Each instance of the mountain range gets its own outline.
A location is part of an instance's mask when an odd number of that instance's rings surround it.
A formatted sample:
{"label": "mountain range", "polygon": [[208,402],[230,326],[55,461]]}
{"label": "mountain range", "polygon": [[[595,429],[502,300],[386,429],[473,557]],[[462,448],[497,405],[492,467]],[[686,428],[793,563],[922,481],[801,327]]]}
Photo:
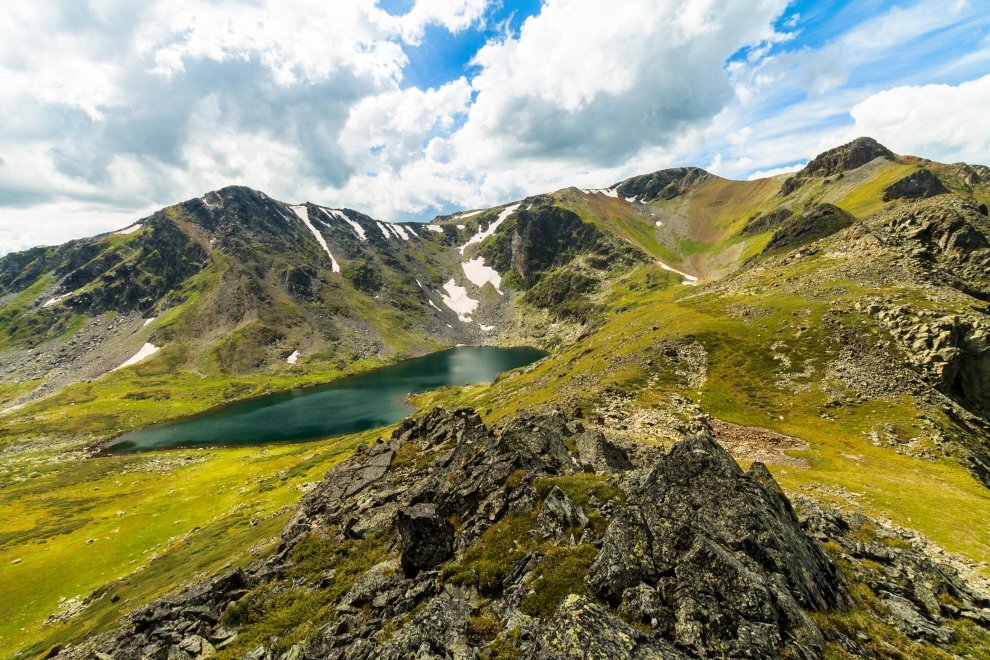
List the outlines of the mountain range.
{"label": "mountain range", "polygon": [[[168,207],[119,231],[0,257],[0,508],[10,521],[0,526],[0,646],[18,657],[580,657],[977,657],[990,640],[990,224],[990,167],[898,155],[867,137],[819,154],[796,173],[738,182],[693,167],[661,170],[598,189],[571,188],[417,223],[387,223],[352,209],[286,203],[237,185]],[[311,443],[106,456],[106,442],[124,432],[273,391],[308,385],[461,344],[534,345],[549,355],[486,386],[452,387],[412,398],[420,412],[396,427]]]}

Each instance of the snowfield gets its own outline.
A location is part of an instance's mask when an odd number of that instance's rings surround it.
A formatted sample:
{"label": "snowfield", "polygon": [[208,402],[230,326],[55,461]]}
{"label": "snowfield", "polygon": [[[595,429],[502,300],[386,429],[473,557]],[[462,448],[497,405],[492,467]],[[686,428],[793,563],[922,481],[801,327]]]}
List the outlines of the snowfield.
{"label": "snowfield", "polygon": [[113,371],[133,365],[145,359],[158,352],[159,348],[153,344],[149,343],[145,343],[137,353],[129,359],[114,369]]}
{"label": "snowfield", "polygon": [[657,262],[662,269],[673,272],[680,275],[684,278],[681,283],[683,285],[687,285],[696,286],[698,278],[678,270],[662,262]]}
{"label": "snowfield", "polygon": [[478,306],[479,302],[469,297],[466,288],[455,285],[455,280],[451,279],[444,286],[445,294],[441,293],[443,303],[457,314],[458,318],[463,322],[472,322],[471,315]]}
{"label": "snowfield", "polygon": [[339,273],[341,268],[338,263],[331,253],[328,244],[320,232],[310,221],[307,208],[303,205],[289,206],[310,231],[331,260],[332,272]]}
{"label": "snowfield", "polygon": [[519,208],[520,204],[518,203],[504,209],[494,221],[489,224],[488,228],[472,236],[460,249],[462,256],[466,248],[470,245],[475,243],[479,243],[495,233],[498,227],[513,213]]}
{"label": "snowfield", "polygon": [[491,283],[500,294],[502,293],[500,288],[501,284],[501,277],[498,272],[486,265],[483,257],[478,257],[462,264],[463,271],[468,279],[481,289],[486,283]]}

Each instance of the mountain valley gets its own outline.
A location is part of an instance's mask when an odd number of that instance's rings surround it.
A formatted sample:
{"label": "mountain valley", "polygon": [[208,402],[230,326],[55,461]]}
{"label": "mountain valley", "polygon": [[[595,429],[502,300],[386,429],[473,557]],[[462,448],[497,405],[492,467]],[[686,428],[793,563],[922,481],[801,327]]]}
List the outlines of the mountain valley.
{"label": "mountain valley", "polygon": [[[822,153],[797,172],[751,181],[727,180],[697,168],[670,168],[596,189],[570,188],[416,223],[386,223],[351,209],[282,202],[247,187],[228,187],[164,209],[119,231],[0,257],[0,648],[12,657],[296,658],[431,657],[983,657],[990,635],[990,168],[896,154],[868,137]],[[447,387],[410,396],[417,413],[392,426],[314,441],[106,454],[106,445],[122,434],[241,400],[318,384],[462,344],[537,347],[548,356],[483,384]]]}

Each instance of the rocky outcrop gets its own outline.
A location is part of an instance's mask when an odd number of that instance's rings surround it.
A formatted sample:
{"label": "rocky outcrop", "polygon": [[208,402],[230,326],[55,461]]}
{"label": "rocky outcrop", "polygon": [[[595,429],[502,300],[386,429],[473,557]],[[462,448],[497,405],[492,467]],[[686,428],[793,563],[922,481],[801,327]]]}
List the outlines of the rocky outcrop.
{"label": "rocky outcrop", "polygon": [[[519,417],[493,432],[471,410],[437,410],[403,423],[390,439],[357,450],[354,456],[331,470],[322,484],[308,493],[283,534],[284,544],[273,557],[137,611],[117,631],[62,653],[73,658],[94,651],[120,657],[203,657],[237,642],[265,612],[265,600],[302,588],[333,595],[307,640],[280,639],[238,651],[256,658],[318,658],[483,657],[508,648],[524,657],[632,657],[763,656],[789,653],[815,658],[823,652],[824,636],[805,612],[846,606],[840,573],[816,542],[803,533],[793,510],[767,470],[758,463],[745,474],[706,431],[682,442],[660,457],[648,472],[631,470],[624,452],[558,410]],[[364,558],[347,554],[317,570],[304,569],[323,553],[344,552],[349,546],[382,558],[348,577],[343,575]],[[554,586],[553,596],[543,595],[540,579],[560,566],[569,587]]]}
{"label": "rocky outcrop", "polygon": [[644,623],[656,626],[693,655],[768,656],[789,652],[808,657],[821,653],[825,640],[803,610],[842,608],[844,600],[838,570],[820,547],[804,535],[794,512],[765,467],[757,462],[747,475],[708,434],[699,434],[676,445],[629,494],[629,506],[610,523],[601,551],[585,579],[592,592]]}
{"label": "rocky outcrop", "polygon": [[507,274],[507,280],[525,291],[537,284],[543,274],[566,265],[579,256],[590,256],[589,264],[603,270],[615,265],[630,264],[647,259],[641,252],[621,242],[592,224],[584,221],[575,213],[554,204],[552,199],[545,197],[527,199],[527,208],[518,211],[500,227],[494,236],[483,244],[480,253],[494,269]]}
{"label": "rocky outcrop", "polygon": [[781,208],[762,214],[756,214],[749,218],[740,233],[747,235],[755,235],[778,229],[787,219],[793,215],[793,211],[788,208]]}
{"label": "rocky outcrop", "polygon": [[431,504],[419,504],[399,509],[396,515],[395,525],[399,535],[401,564],[407,576],[413,577],[422,570],[433,568],[451,557],[453,553],[454,529],[448,520],[438,515],[435,506]]}
{"label": "rocky outcrop", "polygon": [[813,159],[799,172],[785,180],[779,194],[786,196],[801,186],[803,182],[813,177],[823,178],[841,174],[845,172],[862,166],[878,158],[883,158],[890,161],[896,161],[896,155],[888,149],[870,137],[860,137],[847,144],[834,148],[820,154]]}
{"label": "rocky outcrop", "polygon": [[907,253],[920,277],[938,285],[948,285],[985,301],[990,301],[990,220],[978,203],[951,195],[941,195],[912,204],[896,207],[874,218],[871,223],[873,229],[889,245]]}
{"label": "rocky outcrop", "polygon": [[690,190],[692,187],[712,179],[713,175],[699,168],[694,167],[663,169],[651,174],[634,177],[612,186],[620,196],[629,199],[634,199],[643,203],[659,199],[667,200],[672,199]]}
{"label": "rocky outcrop", "polygon": [[897,199],[920,199],[932,197],[949,192],[939,179],[928,169],[922,168],[893,183],[884,190],[883,201],[891,201]]}
{"label": "rocky outcrop", "polygon": [[[956,639],[956,628],[960,621],[974,622],[983,627],[990,627],[990,603],[987,579],[974,573],[962,574],[959,567],[934,560],[925,550],[926,541],[916,534],[876,522],[861,514],[825,509],[804,497],[797,501],[798,515],[804,529],[811,537],[832,543],[840,548],[853,572],[849,577],[867,586],[881,604],[881,611],[877,615],[912,639],[944,647]],[[838,645],[849,655],[864,657],[873,655],[863,644],[864,640],[847,635],[833,630]]]}
{"label": "rocky outcrop", "polygon": [[808,207],[800,214],[786,219],[763,249],[764,254],[778,250],[806,243],[826,237],[852,224],[855,220],[850,214],[831,204],[822,204]]}
{"label": "rocky outcrop", "polygon": [[856,304],[858,310],[870,315],[901,342],[908,360],[936,388],[977,413],[990,417],[990,323],[981,315],[943,315],[911,309],[902,305],[897,306],[877,302]]}

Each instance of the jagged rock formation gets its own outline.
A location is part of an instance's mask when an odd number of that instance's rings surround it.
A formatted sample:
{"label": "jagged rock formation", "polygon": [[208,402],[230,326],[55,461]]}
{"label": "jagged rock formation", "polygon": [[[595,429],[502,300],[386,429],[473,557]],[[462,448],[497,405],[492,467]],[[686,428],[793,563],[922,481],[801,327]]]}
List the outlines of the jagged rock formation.
{"label": "jagged rock formation", "polygon": [[699,168],[693,167],[675,168],[661,170],[650,174],[633,177],[611,187],[621,196],[628,199],[634,199],[644,203],[658,199],[666,200],[673,199],[693,186],[714,178],[711,174]]}
{"label": "jagged rock formation", "polygon": [[799,214],[785,219],[764,248],[763,253],[767,253],[777,250],[810,242],[830,235],[852,224],[855,220],[850,214],[831,204],[820,204],[808,208]]}
{"label": "jagged rock formation", "polygon": [[949,192],[939,179],[929,170],[923,168],[915,171],[886,188],[884,192],[883,201],[891,201],[897,199],[919,199],[931,197]]}
{"label": "jagged rock formation", "polygon": [[941,196],[893,209],[879,216],[872,224],[889,244],[907,251],[919,276],[929,282],[948,285],[984,301],[990,300],[990,221],[980,204],[955,196]]}
{"label": "jagged rock formation", "polygon": [[787,219],[793,215],[793,210],[786,208],[781,208],[764,214],[757,214],[749,218],[741,231],[742,234],[755,235],[778,229]]}
{"label": "jagged rock formation", "polygon": [[[821,630],[808,612],[843,610],[849,603],[843,577],[817,541],[807,535],[787,499],[762,463],[744,473],[707,431],[678,443],[647,472],[630,471],[623,451],[559,412],[519,417],[494,433],[471,410],[436,411],[405,421],[389,440],[358,449],[355,456],[329,471],[324,482],[306,496],[283,534],[283,545],[274,557],[139,609],[116,631],[63,651],[58,657],[81,657],[93,651],[119,657],[179,658],[208,657],[216,650],[237,647],[265,615],[266,599],[299,587],[325,604],[306,639],[269,639],[247,644],[250,658],[483,657],[512,650],[524,657],[820,657],[830,630]],[[990,621],[980,610],[986,602],[919,551],[889,551],[843,540],[868,521],[860,516],[852,524],[836,514],[813,507],[804,522],[820,541],[838,540],[855,556],[892,562],[899,572],[877,578],[900,626],[921,639],[940,639],[953,616]],[[553,579],[569,581],[563,590],[539,582],[561,562],[567,566]],[[321,551],[336,557],[332,563],[315,562]],[[942,592],[961,605],[939,605]],[[911,583],[912,571],[921,571],[925,581]]]}
{"label": "jagged rock formation", "polygon": [[480,253],[497,271],[507,273],[507,279],[526,291],[538,283],[543,275],[570,262],[580,255],[589,255],[599,270],[604,270],[617,264],[630,264],[643,260],[643,256],[593,225],[582,221],[578,214],[553,204],[550,199],[540,197],[527,200],[528,208],[519,211],[507,222],[500,226],[495,235],[484,244]]}
{"label": "jagged rock formation", "polygon": [[810,161],[801,171],[785,180],[781,188],[780,194],[786,196],[801,186],[804,181],[812,177],[823,178],[841,174],[845,172],[862,166],[878,158],[882,158],[892,161],[896,160],[895,154],[872,138],[860,137],[847,144],[834,148],[820,154]]}

